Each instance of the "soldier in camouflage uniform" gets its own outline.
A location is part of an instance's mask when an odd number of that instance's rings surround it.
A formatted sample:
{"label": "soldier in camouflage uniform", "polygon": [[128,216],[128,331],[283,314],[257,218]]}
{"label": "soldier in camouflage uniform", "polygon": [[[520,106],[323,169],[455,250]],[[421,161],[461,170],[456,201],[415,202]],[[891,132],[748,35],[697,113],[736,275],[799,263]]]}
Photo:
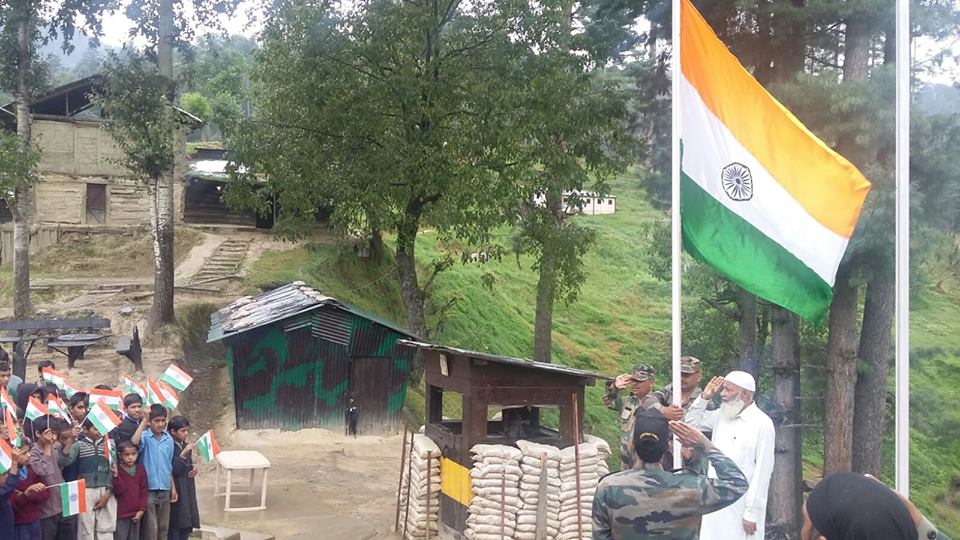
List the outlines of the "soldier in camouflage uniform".
{"label": "soldier in camouflage uniform", "polygon": [[[748,486],[747,480],[734,462],[722,454],[699,430],[681,422],[670,422],[658,411],[650,409],[642,412],[635,421],[633,443],[639,459],[636,468],[607,475],[600,482],[593,500],[593,540],[696,540],[701,516],[732,504],[746,493]],[[668,472],[659,463],[671,439],[671,432],[698,454],[704,454],[717,471],[717,479],[690,471]]]}
{"label": "soldier in camouflage uniform", "polygon": [[[647,364],[639,364],[633,367],[632,373],[621,374],[613,381],[606,383],[606,390],[602,398],[603,404],[620,415],[620,438],[621,470],[627,470],[632,468],[635,461],[635,454],[631,445],[633,424],[637,414],[643,410],[652,409],[659,409],[669,420],[681,420],[684,412],[678,407],[669,405],[660,401],[660,396],[651,392],[654,383],[655,371],[653,367]],[[631,393],[625,397],[619,395],[620,390],[630,386]]]}
{"label": "soldier in camouflage uniform", "polygon": [[[681,407],[685,414],[690,405],[702,392],[702,390],[699,384],[702,379],[701,365],[700,360],[692,356],[681,356],[680,361],[681,383]],[[662,404],[667,405],[673,403],[673,396],[672,383],[654,393]]]}

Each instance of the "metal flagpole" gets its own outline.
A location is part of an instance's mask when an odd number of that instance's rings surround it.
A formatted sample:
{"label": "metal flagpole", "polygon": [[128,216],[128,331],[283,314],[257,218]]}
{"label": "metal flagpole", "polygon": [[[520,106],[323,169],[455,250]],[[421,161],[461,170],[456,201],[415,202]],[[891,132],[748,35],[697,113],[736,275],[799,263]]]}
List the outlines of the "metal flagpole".
{"label": "metal flagpole", "polygon": [[896,490],[905,496],[909,496],[909,244],[909,192],[910,186],[909,177],[910,85],[910,45],[909,0],[896,0],[896,205],[896,375]]}
{"label": "metal flagpole", "polygon": [[[681,0],[671,0],[672,10],[671,98],[671,185],[671,210],[672,272],[671,285],[672,307],[672,390],[674,401],[678,406],[681,402],[680,371],[681,339],[681,254],[682,247],[681,234],[680,189],[680,115],[679,100],[681,69],[680,55],[681,41]],[[674,467],[678,468],[682,466],[681,446],[678,440],[674,439],[673,453]]]}

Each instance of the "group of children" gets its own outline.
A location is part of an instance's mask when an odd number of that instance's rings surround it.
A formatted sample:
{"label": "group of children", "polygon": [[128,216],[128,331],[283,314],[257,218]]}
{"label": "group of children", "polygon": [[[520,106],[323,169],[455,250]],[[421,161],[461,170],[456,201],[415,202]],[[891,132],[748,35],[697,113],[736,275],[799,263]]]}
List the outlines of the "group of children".
{"label": "group of children", "polygon": [[[16,414],[0,413],[4,421],[0,436],[12,449],[12,464],[7,472],[0,475],[0,539],[35,540],[179,540],[188,538],[192,531],[200,526],[195,484],[197,469],[193,464],[193,444],[187,442],[190,423],[184,416],[169,417],[164,405],[153,404],[146,408],[140,394],[130,393],[123,397],[123,416],[120,425],[103,435],[87,416],[90,405],[87,392],[78,392],[67,398],[58,386],[43,382],[43,368],[56,369],[52,361],[40,362],[38,383],[23,382],[9,394],[15,395]],[[53,414],[32,419],[24,417],[31,396],[46,404],[48,393],[58,394],[66,405],[71,422]],[[85,497],[79,514],[64,517],[63,504],[68,503],[55,486],[84,479]],[[5,381],[10,370],[9,362],[0,359],[0,381]],[[107,438],[116,452],[116,462],[111,464]],[[7,424],[12,422],[18,429],[13,431]],[[20,445],[10,439],[18,436]],[[97,389],[112,389],[103,384]]]}

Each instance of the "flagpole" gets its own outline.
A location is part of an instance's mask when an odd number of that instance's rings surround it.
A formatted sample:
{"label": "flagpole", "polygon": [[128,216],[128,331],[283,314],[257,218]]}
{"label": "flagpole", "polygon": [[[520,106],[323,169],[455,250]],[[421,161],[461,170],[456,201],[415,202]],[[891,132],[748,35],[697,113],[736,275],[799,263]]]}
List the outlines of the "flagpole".
{"label": "flagpole", "polygon": [[[672,393],[675,405],[681,403],[680,369],[681,339],[681,249],[682,251],[680,201],[680,119],[679,100],[681,69],[680,55],[681,39],[681,0],[671,0],[672,8],[671,13],[672,17],[671,92],[671,244],[672,264],[671,287],[672,309],[672,350],[671,359]],[[674,467],[679,469],[682,465],[681,444],[674,438],[673,453]]]}
{"label": "flagpole", "polygon": [[896,0],[896,207],[896,233],[895,237],[896,253],[896,396],[895,418],[896,432],[896,490],[905,496],[909,495],[909,277],[909,262],[910,230],[909,226],[910,202],[909,192],[910,184],[909,166],[910,160],[909,145],[910,123],[910,48],[909,0]]}

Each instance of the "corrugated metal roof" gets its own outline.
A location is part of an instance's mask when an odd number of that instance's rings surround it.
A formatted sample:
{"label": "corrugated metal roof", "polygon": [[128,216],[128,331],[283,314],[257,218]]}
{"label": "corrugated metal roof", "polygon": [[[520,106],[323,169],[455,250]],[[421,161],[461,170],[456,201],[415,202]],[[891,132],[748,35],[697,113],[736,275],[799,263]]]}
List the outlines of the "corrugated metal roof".
{"label": "corrugated metal roof", "polygon": [[546,363],[525,359],[503,356],[439,345],[409,340],[399,340],[398,344],[421,349],[433,350],[449,354],[467,356],[493,362],[552,372],[584,378],[589,378],[607,380],[613,379],[601,374],[557,364]]}
{"label": "corrugated metal roof", "polygon": [[208,342],[216,341],[276,322],[327,305],[332,306],[370,320],[411,338],[417,338],[417,336],[387,320],[372,315],[349,304],[323,294],[299,280],[258,295],[242,297],[211,315],[211,325],[208,335]]}

